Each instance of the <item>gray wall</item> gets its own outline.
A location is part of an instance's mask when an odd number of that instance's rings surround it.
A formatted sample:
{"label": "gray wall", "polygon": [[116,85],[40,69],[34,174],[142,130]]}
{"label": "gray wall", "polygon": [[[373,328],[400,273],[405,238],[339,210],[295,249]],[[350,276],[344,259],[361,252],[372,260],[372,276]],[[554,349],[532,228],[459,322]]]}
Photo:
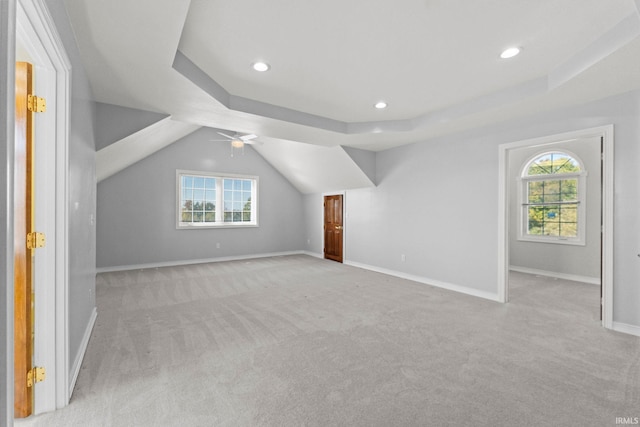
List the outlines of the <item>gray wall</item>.
{"label": "gray wall", "polygon": [[96,103],[96,108],[95,136],[96,152],[113,143],[153,124],[167,117],[167,114],[144,111],[110,104],[100,103]]}
{"label": "gray wall", "polygon": [[[346,191],[345,260],[387,269],[496,294],[498,279],[498,194],[499,144],[611,124],[615,125],[614,278],[614,321],[640,327],[640,259],[636,256],[640,251],[640,224],[637,219],[640,209],[639,143],[640,91],[634,91],[574,108],[560,110],[460,134],[384,151],[377,154],[377,188]],[[313,240],[307,249],[322,254],[322,242],[315,241],[321,234],[321,195],[305,195],[306,237]],[[406,262],[401,262],[401,254],[406,254]]]}
{"label": "gray wall", "polygon": [[0,425],[9,426],[13,425],[13,390],[14,384],[13,365],[13,264],[14,260],[13,241],[13,195],[14,135],[15,51],[15,0],[0,0],[0,65],[0,120],[2,124],[0,132],[0,197]]}
{"label": "gray wall", "polygon": [[[516,149],[511,151],[509,159],[510,171],[509,177],[513,190],[510,195],[510,213],[509,217],[510,237],[510,266],[520,267],[570,275],[581,276],[600,280],[600,236],[601,214],[601,180],[600,137],[575,141],[564,142],[550,146]],[[532,156],[552,149],[567,150],[579,157],[582,161],[588,174],[585,180],[587,190],[586,194],[585,213],[586,218],[585,231],[585,242],[584,246],[525,241],[518,240],[518,233],[520,210],[518,196],[519,178],[524,165]]]}
{"label": "gray wall", "polygon": [[[245,147],[244,156],[237,151],[231,158],[229,143],[209,141],[219,138],[214,129],[202,128],[98,184],[97,268],[166,263],[303,250],[303,237],[302,196],[288,181],[249,146]],[[176,230],[176,169],[255,175],[259,176],[259,227]]]}
{"label": "gray wall", "polygon": [[47,4],[71,62],[72,68],[69,148],[68,217],[69,245],[69,362],[70,375],[72,365],[80,350],[81,343],[95,306],[95,259],[96,237],[95,226],[91,219],[95,218],[96,198],[94,124],[94,106],[90,87],[81,61],[73,32],[69,23],[63,0],[47,0]]}
{"label": "gray wall", "polygon": [[428,143],[416,144],[380,152],[377,158],[377,188],[348,192],[346,196],[347,218],[345,229],[347,258],[354,261],[486,292],[495,292],[495,280],[497,276],[497,257],[488,260],[486,248],[497,248],[497,207],[498,203],[497,182],[498,178],[497,151],[493,138],[482,138],[469,143],[466,139],[435,140]]}

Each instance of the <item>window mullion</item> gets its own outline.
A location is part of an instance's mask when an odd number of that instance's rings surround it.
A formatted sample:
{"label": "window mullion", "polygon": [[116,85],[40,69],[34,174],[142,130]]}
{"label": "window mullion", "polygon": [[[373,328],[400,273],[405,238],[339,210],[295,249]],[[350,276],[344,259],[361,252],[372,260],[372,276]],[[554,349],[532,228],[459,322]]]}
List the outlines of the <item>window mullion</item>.
{"label": "window mullion", "polygon": [[216,217],[215,221],[221,223],[223,220],[224,201],[223,200],[223,178],[219,177],[216,177]]}

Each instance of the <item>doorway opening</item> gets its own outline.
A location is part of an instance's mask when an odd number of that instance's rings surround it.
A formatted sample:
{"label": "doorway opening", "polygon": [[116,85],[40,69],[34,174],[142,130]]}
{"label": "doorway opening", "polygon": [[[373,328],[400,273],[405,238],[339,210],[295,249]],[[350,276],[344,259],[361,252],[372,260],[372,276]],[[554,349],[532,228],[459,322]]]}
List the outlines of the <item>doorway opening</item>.
{"label": "doorway opening", "polygon": [[[600,301],[594,301],[594,305],[601,304],[601,322],[604,327],[612,329],[612,287],[613,235],[612,231],[613,211],[613,125],[588,129],[510,143],[501,145],[499,149],[500,159],[499,180],[500,184],[499,203],[499,301],[509,302],[509,279],[510,269],[540,276],[551,276],[601,285],[601,294]],[[544,266],[544,258],[557,261],[560,256],[553,253],[571,245],[566,241],[559,241],[557,245],[523,242],[522,227],[528,227],[527,219],[522,216],[528,208],[522,201],[523,183],[515,178],[516,172],[521,173],[524,162],[540,153],[551,152],[563,147],[582,150],[592,156],[590,184],[593,190],[584,202],[591,200],[591,211],[586,218],[590,231],[586,241],[588,245],[574,242],[578,253],[571,263],[578,269],[573,272],[569,269],[564,275],[557,264],[547,269],[557,271],[551,274]],[[591,255],[589,268],[580,269],[581,259],[588,251]],[[535,262],[529,267],[519,266],[528,258]],[[516,253],[518,245],[527,246],[528,252]],[[554,216],[550,209],[549,215]]]}

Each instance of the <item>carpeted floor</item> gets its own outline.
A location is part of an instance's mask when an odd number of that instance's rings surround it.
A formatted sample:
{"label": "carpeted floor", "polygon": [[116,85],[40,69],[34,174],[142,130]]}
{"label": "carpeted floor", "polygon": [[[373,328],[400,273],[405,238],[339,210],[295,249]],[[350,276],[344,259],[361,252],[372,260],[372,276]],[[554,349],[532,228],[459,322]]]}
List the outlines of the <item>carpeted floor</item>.
{"label": "carpeted floor", "polygon": [[303,255],[101,274],[97,278],[98,319],[70,406],[64,409],[18,422],[17,426],[67,427],[80,426],[583,426],[616,426],[616,417],[640,417],[640,338],[602,329],[598,317],[598,286],[513,273],[510,280],[510,303],[505,305]]}

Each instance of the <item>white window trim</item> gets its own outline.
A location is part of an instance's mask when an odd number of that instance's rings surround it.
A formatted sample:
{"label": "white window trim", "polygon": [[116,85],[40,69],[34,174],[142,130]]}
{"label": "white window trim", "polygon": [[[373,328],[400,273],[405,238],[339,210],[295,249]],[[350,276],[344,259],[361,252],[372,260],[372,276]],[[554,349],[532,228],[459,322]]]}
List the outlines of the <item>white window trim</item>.
{"label": "white window trim", "polygon": [[[178,169],[176,172],[176,196],[175,201],[176,229],[183,230],[226,228],[244,228],[259,227],[259,217],[258,213],[259,209],[258,197],[259,177],[257,176],[225,173],[217,173],[204,171],[182,170]],[[185,223],[180,221],[181,215],[181,191],[180,184],[182,175],[205,176],[203,177],[221,178],[216,180],[216,223]],[[253,180],[251,199],[252,203],[252,217],[254,220],[250,222],[223,222],[223,216],[224,210],[223,197],[224,191],[222,182],[223,178]]]}
{"label": "white window trim", "polygon": [[[518,230],[517,240],[522,241],[555,244],[586,246],[586,178],[588,173],[584,168],[584,164],[580,158],[568,150],[560,149],[559,150],[543,151],[532,156],[525,162],[518,179],[518,204],[520,223]],[[537,235],[531,235],[527,233],[528,225],[528,215],[526,195],[527,193],[527,183],[534,181],[557,180],[578,178],[578,221],[577,237],[568,237]],[[525,176],[527,170],[533,160],[551,152],[561,152],[570,156],[579,163],[581,172],[579,173],[569,173]]]}

